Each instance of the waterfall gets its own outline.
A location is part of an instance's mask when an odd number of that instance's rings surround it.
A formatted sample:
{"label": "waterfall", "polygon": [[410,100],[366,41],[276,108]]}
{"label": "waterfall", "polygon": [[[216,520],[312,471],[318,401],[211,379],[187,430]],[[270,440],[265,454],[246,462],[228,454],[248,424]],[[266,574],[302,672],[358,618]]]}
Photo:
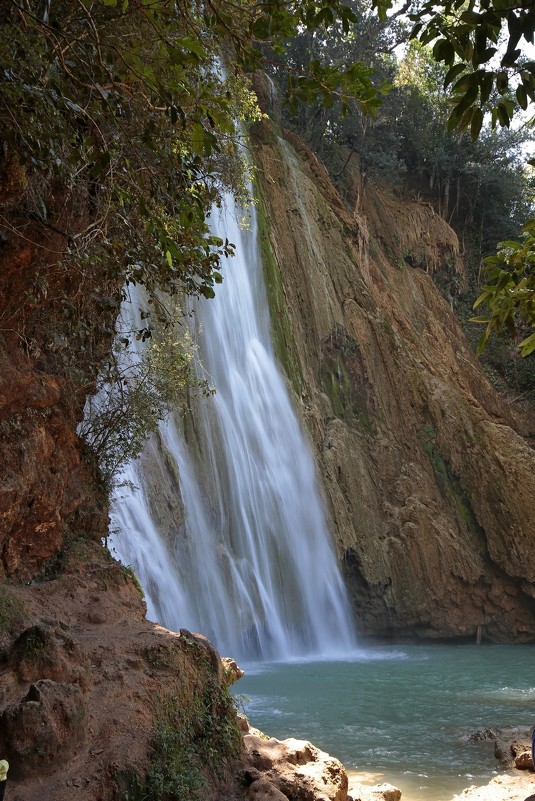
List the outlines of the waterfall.
{"label": "waterfall", "polygon": [[[223,210],[213,212],[213,229],[236,245],[236,256],[228,261],[224,283],[217,287],[216,299],[195,301],[192,318],[199,347],[199,362],[216,387],[215,396],[196,400],[193,422],[185,429],[179,417],[171,415],[148,446],[151,466],[147,473],[147,453],[126,468],[124,479],[140,489],[117,491],[112,507],[112,545],[120,559],[134,568],[145,591],[149,617],[174,630],[183,627],[206,634],[222,652],[245,658],[284,659],[309,655],[345,655],[354,648],[353,631],[346,596],[326,524],[310,448],[301,431],[271,345],[268,308],[257,241],[254,209],[246,231],[237,222],[240,212],[229,197]],[[170,527],[172,537],[162,535],[162,504],[168,512],[174,505],[184,522]]]}

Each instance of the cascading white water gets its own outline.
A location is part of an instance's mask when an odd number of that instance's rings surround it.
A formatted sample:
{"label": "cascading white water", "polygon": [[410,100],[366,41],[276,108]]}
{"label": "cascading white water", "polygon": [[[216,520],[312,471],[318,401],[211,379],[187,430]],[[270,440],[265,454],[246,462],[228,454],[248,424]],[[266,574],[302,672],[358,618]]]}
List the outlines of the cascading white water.
{"label": "cascading white water", "polygon": [[[270,343],[269,318],[257,243],[255,214],[251,215],[249,230],[243,230],[237,223],[237,209],[229,198],[224,211],[214,213],[214,229],[236,244],[236,256],[229,261],[224,283],[218,287],[215,300],[197,302],[193,317],[203,370],[212,378],[217,391],[213,398],[198,400],[194,416],[195,441],[189,450],[176,417],[160,427],[159,436],[148,445],[153,449],[152,483],[143,472],[143,459],[129,465],[123,478],[139,487],[138,492],[123,491],[115,497],[112,510],[112,543],[120,559],[134,568],[146,593],[149,617],[173,629],[184,627],[207,634],[220,651],[247,658],[285,659],[298,656],[346,654],[355,647],[349,609],[322,508],[311,454],[298,423]],[[185,524],[168,543],[159,531],[157,505],[170,499],[150,497],[155,483],[169,483],[169,457],[177,463]]]}

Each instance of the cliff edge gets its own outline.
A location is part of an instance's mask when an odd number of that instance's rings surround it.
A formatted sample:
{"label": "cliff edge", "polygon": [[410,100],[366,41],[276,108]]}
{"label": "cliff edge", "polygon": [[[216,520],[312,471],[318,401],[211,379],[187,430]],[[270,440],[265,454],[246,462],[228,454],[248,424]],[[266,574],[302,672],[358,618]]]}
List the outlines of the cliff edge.
{"label": "cliff edge", "polygon": [[526,426],[486,379],[451,310],[431,280],[431,273],[447,266],[462,269],[456,235],[428,204],[402,201],[352,168],[344,202],[333,186],[324,168],[293,132],[278,132],[266,122],[256,125],[255,143],[258,177],[260,231],[278,353],[296,397],[296,404],[313,444],[338,553],[362,636],[400,639],[481,638],[497,642],[529,642],[535,638],[535,553],[531,545],[535,521],[532,499],[535,491],[535,455]]}

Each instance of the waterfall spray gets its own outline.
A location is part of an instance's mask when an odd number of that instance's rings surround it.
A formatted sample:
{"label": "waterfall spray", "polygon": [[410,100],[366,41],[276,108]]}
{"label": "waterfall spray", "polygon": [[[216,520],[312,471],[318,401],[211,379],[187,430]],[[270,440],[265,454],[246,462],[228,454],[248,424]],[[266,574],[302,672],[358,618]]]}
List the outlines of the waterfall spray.
{"label": "waterfall spray", "polygon": [[176,526],[172,543],[164,538],[158,523],[158,503],[167,503],[163,497],[155,498],[143,466],[143,458],[127,466],[124,478],[141,489],[136,493],[125,490],[115,496],[112,509],[112,544],[121,560],[133,566],[147,595],[148,616],[173,629],[184,627],[207,634],[221,651],[246,658],[281,659],[310,655],[347,654],[355,645],[345,592],[326,525],[310,449],[302,433],[272,349],[266,298],[257,243],[255,213],[251,212],[249,230],[244,230],[237,222],[239,211],[228,197],[223,210],[213,212],[215,230],[236,244],[236,256],[229,261],[226,277],[214,300],[196,302],[193,317],[201,367],[214,380],[216,396],[197,400],[193,414],[195,435],[186,438],[177,414],[160,426],[159,434],[148,446],[153,451],[152,468],[169,485],[169,459],[177,467],[184,522]]}

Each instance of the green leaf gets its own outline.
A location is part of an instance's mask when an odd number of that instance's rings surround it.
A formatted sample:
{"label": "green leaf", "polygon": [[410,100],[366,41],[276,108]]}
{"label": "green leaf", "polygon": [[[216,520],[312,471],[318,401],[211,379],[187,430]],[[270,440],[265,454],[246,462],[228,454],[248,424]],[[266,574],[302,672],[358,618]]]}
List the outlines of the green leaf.
{"label": "green leaf", "polygon": [[526,89],[521,83],[516,90],[516,97],[519,104],[523,110],[526,110],[528,106],[528,99]]}
{"label": "green leaf", "polygon": [[473,107],[469,107],[464,113],[458,126],[459,130],[462,131],[466,130],[471,123],[475,109]]}
{"label": "green leaf", "polygon": [[479,90],[477,86],[472,86],[462,97],[460,101],[453,110],[448,121],[448,131],[452,130],[460,124],[466,111],[473,105],[477,98]]}
{"label": "green leaf", "polygon": [[482,76],[480,80],[480,98],[481,104],[486,103],[489,99],[491,94],[494,81],[494,74],[491,72],[485,72]]}
{"label": "green leaf", "polygon": [[503,102],[498,104],[497,109],[497,113],[499,122],[502,127],[509,127],[510,123],[510,116],[506,105]]}
{"label": "green leaf", "polygon": [[443,86],[446,88],[466,69],[466,65],[463,63],[457,63],[452,66],[447,72],[445,77]]}
{"label": "green leaf", "polygon": [[271,31],[271,19],[266,15],[262,15],[255,20],[252,27],[252,35],[258,40],[266,40],[270,37]]}
{"label": "green leaf", "polygon": [[531,355],[535,350],[535,333],[532,334],[518,344],[522,358]]}
{"label": "green leaf", "polygon": [[484,116],[483,112],[481,108],[474,108],[471,123],[471,137],[473,141],[477,140],[482,127]]}
{"label": "green leaf", "polygon": [[443,61],[447,64],[451,64],[455,56],[455,51],[451,42],[446,39],[439,39],[435,44],[433,48],[433,57],[438,61]]}

